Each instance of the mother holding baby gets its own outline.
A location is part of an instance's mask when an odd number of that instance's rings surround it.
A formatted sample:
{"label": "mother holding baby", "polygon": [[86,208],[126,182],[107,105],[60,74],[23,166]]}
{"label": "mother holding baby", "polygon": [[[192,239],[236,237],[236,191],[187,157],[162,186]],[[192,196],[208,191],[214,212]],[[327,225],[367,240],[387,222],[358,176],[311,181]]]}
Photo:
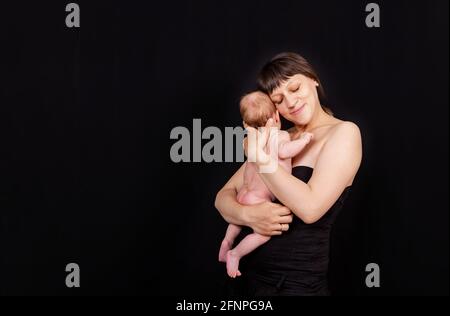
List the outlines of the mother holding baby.
{"label": "mother holding baby", "polygon": [[[350,191],[362,160],[362,144],[360,130],[354,123],[339,120],[332,115],[331,111],[321,104],[324,92],[318,76],[310,64],[300,55],[293,53],[281,53],[265,65],[258,76],[258,89],[268,95],[281,115],[296,126],[289,131],[292,140],[298,139],[303,133],[312,133],[313,137],[309,144],[292,160],[292,174],[281,168],[272,173],[261,173],[260,176],[268,188],[277,199],[277,203],[267,202],[257,205],[240,205],[237,200],[237,193],[243,186],[244,166],[239,169],[217,195],[215,205],[226,221],[231,224],[247,227],[247,232],[253,232],[267,236],[273,236],[271,240],[242,259],[240,270],[242,274],[239,281],[240,288],[233,294],[249,296],[276,296],[329,295],[327,278],[329,258],[330,231],[337,215],[341,209],[347,196]],[[268,161],[256,161],[257,165],[261,166]],[[259,148],[264,148],[264,143]]]}

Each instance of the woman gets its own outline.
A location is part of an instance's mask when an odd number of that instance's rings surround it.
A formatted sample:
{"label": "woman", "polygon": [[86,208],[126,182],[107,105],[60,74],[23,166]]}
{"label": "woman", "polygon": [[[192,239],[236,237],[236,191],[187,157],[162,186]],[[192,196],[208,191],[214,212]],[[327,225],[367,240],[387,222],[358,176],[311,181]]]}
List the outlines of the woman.
{"label": "woman", "polygon": [[[293,161],[292,175],[280,168],[273,173],[261,173],[260,175],[280,204],[268,202],[255,206],[244,206],[237,203],[236,195],[243,183],[243,167],[238,171],[217,195],[216,207],[227,222],[251,228],[254,232],[275,237],[243,260],[240,295],[268,296],[277,295],[328,295],[327,273],[328,269],[330,233],[331,227],[352,185],[362,160],[362,145],[360,130],[354,123],[342,121],[334,117],[328,109],[322,106],[319,97],[323,97],[323,90],[316,72],[304,58],[294,53],[284,53],[277,56],[264,66],[258,78],[259,89],[269,95],[281,115],[296,126],[290,130],[291,139],[297,139],[304,132],[312,133],[314,137],[310,143]],[[259,141],[259,151],[266,145]],[[263,162],[257,161],[260,166]]]}

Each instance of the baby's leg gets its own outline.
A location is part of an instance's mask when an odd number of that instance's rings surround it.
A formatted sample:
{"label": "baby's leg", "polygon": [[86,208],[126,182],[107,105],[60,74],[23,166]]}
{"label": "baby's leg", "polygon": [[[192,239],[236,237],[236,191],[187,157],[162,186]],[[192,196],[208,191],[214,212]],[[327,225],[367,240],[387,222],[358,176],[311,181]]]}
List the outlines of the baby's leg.
{"label": "baby's leg", "polygon": [[234,241],[240,233],[242,228],[236,225],[230,224],[229,223],[224,240],[222,242],[219,253],[219,262],[226,262],[226,255],[233,245]]}
{"label": "baby's leg", "polygon": [[270,236],[265,236],[258,234],[254,233],[247,236],[233,249],[227,252],[226,258],[227,268],[228,275],[232,278],[234,278],[241,275],[239,268],[239,262],[242,257],[248,254],[256,249],[270,240]]}

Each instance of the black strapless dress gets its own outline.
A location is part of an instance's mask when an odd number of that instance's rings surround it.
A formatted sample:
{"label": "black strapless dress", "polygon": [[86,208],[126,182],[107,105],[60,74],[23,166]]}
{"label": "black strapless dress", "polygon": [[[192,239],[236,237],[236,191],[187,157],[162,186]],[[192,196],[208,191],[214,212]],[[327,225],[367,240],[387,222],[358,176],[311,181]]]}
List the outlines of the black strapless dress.
{"label": "black strapless dress", "polygon": [[[295,216],[289,231],[280,236],[273,237],[270,241],[242,259],[240,265],[240,271],[244,274],[241,278],[229,280],[227,292],[229,296],[316,296],[329,295],[327,278],[329,259],[330,232],[335,219],[351,189],[349,186],[327,213],[316,223],[308,225]],[[312,175],[313,169],[308,167],[300,166],[292,169],[292,174],[307,184]],[[248,228],[244,228],[238,241],[252,231]]]}

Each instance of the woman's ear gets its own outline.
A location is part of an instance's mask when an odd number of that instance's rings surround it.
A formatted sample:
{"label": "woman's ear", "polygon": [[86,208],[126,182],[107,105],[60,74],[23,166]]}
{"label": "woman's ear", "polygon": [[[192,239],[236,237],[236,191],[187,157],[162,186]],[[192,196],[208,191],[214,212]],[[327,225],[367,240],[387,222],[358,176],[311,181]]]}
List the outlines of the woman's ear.
{"label": "woman's ear", "polygon": [[243,121],[243,125],[246,130],[249,126],[248,123],[247,125],[245,121]]}

